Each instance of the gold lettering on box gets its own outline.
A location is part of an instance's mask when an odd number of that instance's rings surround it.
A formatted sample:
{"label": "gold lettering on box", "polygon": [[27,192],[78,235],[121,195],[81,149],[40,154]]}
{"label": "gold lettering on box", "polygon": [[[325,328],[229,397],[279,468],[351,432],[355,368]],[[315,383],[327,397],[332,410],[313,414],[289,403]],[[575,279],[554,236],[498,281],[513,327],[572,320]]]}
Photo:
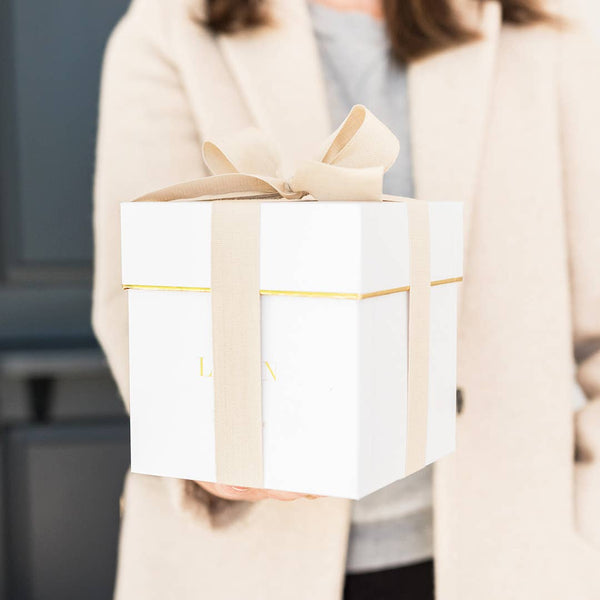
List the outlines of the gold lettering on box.
{"label": "gold lettering on box", "polygon": [[203,377],[212,377],[213,375],[212,368],[208,374],[205,373],[204,358],[204,357],[200,357],[200,376]]}
{"label": "gold lettering on box", "polygon": [[273,381],[277,381],[275,373],[268,361],[264,361],[264,363],[269,372],[273,379]]}

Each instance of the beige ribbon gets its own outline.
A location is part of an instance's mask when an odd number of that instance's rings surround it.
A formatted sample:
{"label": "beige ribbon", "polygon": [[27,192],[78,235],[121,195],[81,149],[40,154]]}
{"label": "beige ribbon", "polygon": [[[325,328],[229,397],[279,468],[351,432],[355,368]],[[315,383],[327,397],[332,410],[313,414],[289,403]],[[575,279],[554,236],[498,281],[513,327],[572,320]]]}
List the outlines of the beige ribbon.
{"label": "beige ribbon", "polygon": [[267,138],[255,129],[246,130],[224,144],[208,141],[203,144],[203,157],[213,176],[179,184],[140,197],[136,201],[212,200],[211,284],[217,482],[263,488],[261,352],[259,264],[260,201],[299,201],[311,196],[319,200],[408,202],[410,279],[408,349],[408,408],[405,470],[408,475],[425,465],[428,402],[430,262],[428,207],[426,203],[382,194],[383,173],[395,162],[399,149],[398,141],[391,131],[362,105],[353,107],[345,121],[325,142],[316,159],[303,162],[288,181],[280,176],[278,159]]}

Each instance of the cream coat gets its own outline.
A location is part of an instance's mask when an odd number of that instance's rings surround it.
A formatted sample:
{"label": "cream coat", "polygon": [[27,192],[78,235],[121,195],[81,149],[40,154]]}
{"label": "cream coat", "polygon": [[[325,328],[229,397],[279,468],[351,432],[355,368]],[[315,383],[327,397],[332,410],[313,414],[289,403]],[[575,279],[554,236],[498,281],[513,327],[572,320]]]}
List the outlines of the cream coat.
{"label": "cream coat", "polygon": [[[436,466],[435,525],[437,599],[444,600],[598,600],[600,591],[600,59],[586,38],[575,30],[564,33],[540,27],[527,29],[502,26],[499,4],[488,2],[482,16],[483,40],[415,63],[409,68],[412,144],[417,195],[427,200],[465,201],[467,238],[460,339],[459,378],[466,404],[458,426],[458,452]],[[204,175],[200,143],[254,123],[274,136],[289,166],[310,154],[330,130],[318,56],[303,0],[278,0],[277,26],[251,34],[215,38],[194,21],[193,0],[136,0],[110,40],[103,75],[97,169],[95,223],[97,256],[93,322],[123,395],[127,399],[127,300],[120,287],[118,203],[162,186]],[[133,475],[127,480],[116,597],[120,600],[210,599],[221,600],[333,600],[341,597],[349,518],[349,502],[329,499],[283,503],[267,501],[251,506],[215,501],[185,482]],[[575,377],[590,399],[574,429],[571,404]],[[573,462],[576,429],[581,462]]]}

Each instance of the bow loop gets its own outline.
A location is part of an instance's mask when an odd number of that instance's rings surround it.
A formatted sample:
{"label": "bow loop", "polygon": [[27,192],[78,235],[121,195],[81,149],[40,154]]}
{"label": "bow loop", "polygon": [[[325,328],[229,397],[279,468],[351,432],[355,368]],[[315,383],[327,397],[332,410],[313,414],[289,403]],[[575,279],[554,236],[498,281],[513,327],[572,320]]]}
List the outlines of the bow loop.
{"label": "bow loop", "polygon": [[208,140],[203,144],[202,151],[204,161],[212,174],[217,175],[232,173],[247,173],[255,175],[276,178],[280,178],[280,171],[279,158],[268,136],[256,128],[248,128],[218,143]]}
{"label": "bow loop", "polygon": [[389,129],[362,105],[355,105],[338,129],[326,141],[318,160],[304,162],[297,169],[290,183],[292,189],[299,192],[303,191],[321,200],[381,200],[382,194],[383,175],[395,161],[399,151],[399,142]]}
{"label": "bow loop", "polygon": [[399,152],[399,141],[392,132],[363,105],[355,105],[339,128],[325,141],[325,147],[318,160],[324,163],[338,166],[358,169],[374,167],[382,167],[384,173],[394,164]]}

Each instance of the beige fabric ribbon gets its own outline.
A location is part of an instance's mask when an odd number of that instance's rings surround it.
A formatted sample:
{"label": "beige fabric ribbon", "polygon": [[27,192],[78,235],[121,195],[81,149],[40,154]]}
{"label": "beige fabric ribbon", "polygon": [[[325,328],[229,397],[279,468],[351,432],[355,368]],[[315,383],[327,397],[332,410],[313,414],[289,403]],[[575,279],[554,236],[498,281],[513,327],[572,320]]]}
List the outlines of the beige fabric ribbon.
{"label": "beige fabric ribbon", "polygon": [[325,141],[316,159],[302,162],[289,180],[282,178],[279,171],[279,161],[268,140],[259,130],[249,129],[220,145],[207,140],[203,146],[204,159],[213,176],[179,184],[140,197],[136,201],[212,200],[211,286],[217,482],[263,488],[263,470],[259,250],[260,201],[299,201],[311,196],[319,200],[407,202],[409,222],[410,283],[409,310],[408,413],[405,471],[407,475],[424,466],[427,431],[429,349],[429,298],[430,292],[428,207],[426,203],[382,194],[383,175],[395,161],[400,145],[392,132],[363,106],[356,105],[340,127]]}

